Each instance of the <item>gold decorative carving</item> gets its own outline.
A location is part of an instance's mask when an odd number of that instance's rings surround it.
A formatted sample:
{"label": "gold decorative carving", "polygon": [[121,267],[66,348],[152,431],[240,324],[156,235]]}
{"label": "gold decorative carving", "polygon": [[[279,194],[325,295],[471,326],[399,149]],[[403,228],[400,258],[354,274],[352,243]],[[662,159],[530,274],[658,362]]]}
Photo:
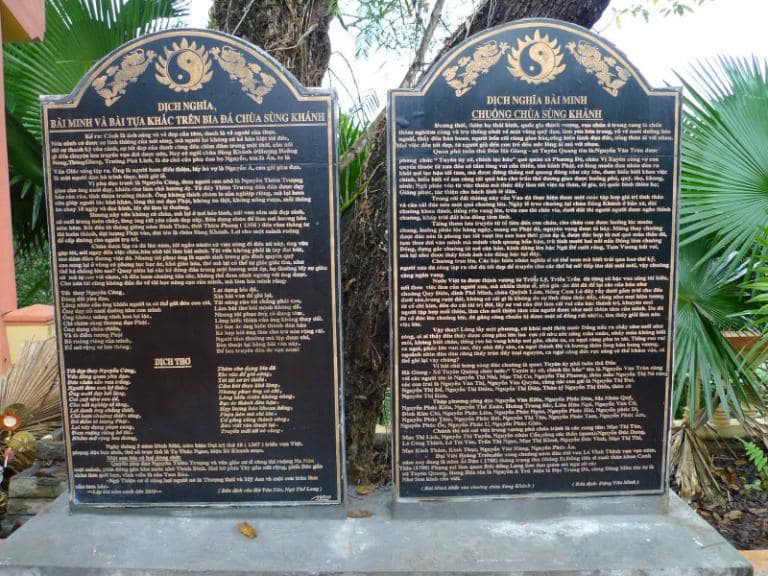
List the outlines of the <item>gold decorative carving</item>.
{"label": "gold decorative carving", "polygon": [[145,71],[157,54],[150,50],[137,49],[124,56],[119,65],[108,67],[104,74],[93,80],[92,85],[98,94],[104,98],[106,106],[109,107],[121,98],[125,93],[127,86],[137,80]]}
{"label": "gold decorative carving", "polygon": [[577,61],[584,67],[587,72],[596,76],[599,83],[608,93],[615,97],[618,96],[619,91],[626,83],[631,76],[630,72],[625,68],[617,63],[616,59],[609,56],[605,58],[596,46],[584,41],[579,41],[578,44],[571,42],[566,46]]}
{"label": "gold decorative carving", "polygon": [[[533,36],[527,35],[523,38],[517,38],[517,48],[513,49],[508,56],[509,65],[508,69],[513,76],[531,84],[541,84],[549,82],[565,70],[566,66],[562,63],[563,55],[556,39],[551,39],[546,35],[542,36],[539,30],[535,30]],[[521,62],[521,58],[526,54],[531,61],[535,63],[525,67]]]}
{"label": "gold decorative carving", "polygon": [[459,59],[456,66],[446,68],[442,75],[449,86],[455,89],[456,96],[461,97],[475,85],[479,76],[488,72],[493,66],[497,64],[501,57],[509,48],[508,43],[491,41],[480,46],[475,50],[471,57],[466,56]]}
{"label": "gold decorative carving", "polygon": [[[160,57],[156,65],[156,79],[162,84],[177,92],[186,92],[198,90],[211,79],[212,73],[210,59],[203,45],[197,46],[196,42],[188,42],[185,37],[179,43],[173,42],[171,48],[163,47],[164,57]],[[171,70],[177,67],[181,70]]]}
{"label": "gold decorative carving", "polygon": [[276,79],[272,76],[261,71],[261,67],[254,62],[247,62],[242,53],[228,46],[210,49],[212,54],[222,69],[228,73],[231,79],[236,80],[240,83],[243,91],[256,102],[261,104],[264,96],[270,92],[276,83]]}

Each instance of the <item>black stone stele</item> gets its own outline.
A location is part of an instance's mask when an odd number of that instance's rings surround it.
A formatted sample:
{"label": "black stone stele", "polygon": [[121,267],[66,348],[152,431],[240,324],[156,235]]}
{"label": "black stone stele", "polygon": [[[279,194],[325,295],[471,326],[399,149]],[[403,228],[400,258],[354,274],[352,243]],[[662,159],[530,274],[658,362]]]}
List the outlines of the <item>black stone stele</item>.
{"label": "black stone stele", "polygon": [[653,90],[626,58],[605,40],[580,27],[547,19],[512,22],[471,37],[447,54],[416,88],[389,92],[389,174],[391,190],[391,271],[393,346],[394,477],[400,499],[665,493],[672,363],[679,158],[680,90]]}
{"label": "black stone stele", "polygon": [[153,34],[124,45],[99,62],[68,97],[44,97],[42,104],[55,301],[72,503],[87,505],[256,504],[340,503],[343,497],[343,455],[340,418],[341,379],[335,129],[335,97],[331,91],[305,88],[264,51],[233,37],[212,31],[183,29]]}

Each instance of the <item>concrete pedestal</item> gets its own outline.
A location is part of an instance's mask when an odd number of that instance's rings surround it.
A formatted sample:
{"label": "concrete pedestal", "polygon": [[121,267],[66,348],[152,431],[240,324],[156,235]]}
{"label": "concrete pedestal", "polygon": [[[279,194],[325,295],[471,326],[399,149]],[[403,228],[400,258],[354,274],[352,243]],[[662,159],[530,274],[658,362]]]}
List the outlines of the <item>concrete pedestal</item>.
{"label": "concrete pedestal", "polygon": [[[670,498],[648,497],[553,499],[390,505],[391,493],[383,490],[366,497],[350,496],[348,510],[366,510],[374,514],[366,518],[350,518],[339,508],[287,509],[179,509],[70,512],[64,495],[0,545],[0,575],[137,576],[333,575],[402,574],[434,575],[585,576],[751,576],[751,566],[729,544],[673,494]],[[248,539],[238,532],[238,524],[247,520],[259,533],[257,539]]]}

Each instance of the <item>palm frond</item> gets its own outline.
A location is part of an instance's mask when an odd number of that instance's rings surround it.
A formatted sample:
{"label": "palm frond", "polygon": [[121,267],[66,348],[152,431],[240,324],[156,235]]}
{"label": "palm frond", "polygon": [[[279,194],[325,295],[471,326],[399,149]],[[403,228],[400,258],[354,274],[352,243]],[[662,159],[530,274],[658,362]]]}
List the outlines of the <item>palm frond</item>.
{"label": "palm frond", "polygon": [[13,104],[9,111],[40,141],[39,96],[46,95],[68,94],[96,61],[129,40],[168,25],[170,19],[185,15],[189,0],[47,0],[46,5],[46,34],[43,42],[32,44],[4,44],[7,91]]}
{"label": "palm frond", "polygon": [[[768,257],[762,256],[753,266],[754,272],[750,279],[744,286],[749,296],[747,303],[747,312],[751,320],[749,328],[762,335],[765,340],[768,333]],[[755,364],[767,361],[764,356],[768,356],[768,344],[752,347],[756,350],[752,353],[751,361]],[[768,253],[768,228],[762,228],[757,240],[762,249],[764,255]]]}
{"label": "palm frond", "polygon": [[768,66],[753,59],[721,57],[713,61],[704,61],[691,67],[690,80],[680,77],[685,87],[681,174],[683,193],[681,215],[681,242],[683,246],[706,239],[711,241],[700,262],[719,254],[734,254],[733,264],[747,260],[761,250],[756,240],[757,231],[768,224],[768,102]]}
{"label": "palm frond", "polygon": [[746,310],[740,285],[744,272],[734,274],[731,257],[712,257],[700,264],[710,248],[703,241],[681,247],[678,260],[678,298],[676,331],[675,380],[673,408],[676,413],[684,405],[688,408],[692,417],[702,410],[711,418],[717,405],[722,405],[728,414],[743,418],[742,405],[762,406],[761,395],[762,386],[760,378],[754,369],[755,363],[749,353],[739,354],[722,334],[727,330],[741,330],[751,323]]}
{"label": "palm frond", "polygon": [[706,443],[695,433],[703,420],[699,419],[697,423],[691,424],[687,422],[673,431],[671,440],[670,453],[670,474],[677,484],[679,495],[688,500],[701,491],[709,501],[722,502],[724,494],[714,468],[711,455]]}
{"label": "palm frond", "polygon": [[[57,356],[54,337],[43,341],[30,341],[25,344],[18,359],[7,373],[0,375],[0,412],[4,412],[11,406],[23,406],[26,411],[21,426],[16,432],[25,431],[32,433],[38,439],[61,426],[61,406],[58,382]],[[18,454],[11,466],[17,471],[32,462],[29,454]]]}

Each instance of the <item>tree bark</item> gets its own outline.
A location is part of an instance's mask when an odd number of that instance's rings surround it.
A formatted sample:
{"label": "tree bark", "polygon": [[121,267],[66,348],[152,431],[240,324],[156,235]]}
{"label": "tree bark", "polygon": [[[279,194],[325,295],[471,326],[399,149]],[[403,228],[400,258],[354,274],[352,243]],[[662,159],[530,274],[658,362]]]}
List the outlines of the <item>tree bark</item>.
{"label": "tree bark", "polygon": [[215,28],[241,37],[262,48],[279,61],[305,86],[319,86],[327,70],[331,52],[331,47],[328,31],[332,15],[329,9],[329,0],[214,0],[211,16]]}
{"label": "tree bark", "polygon": [[[365,174],[368,184],[366,190],[343,216],[341,230],[344,340],[345,344],[345,393],[348,469],[350,481],[358,483],[386,480],[389,470],[386,456],[377,450],[374,444],[375,424],[380,420],[384,397],[389,386],[389,287],[387,247],[388,203],[386,176],[386,122],[380,117],[371,136]],[[521,18],[544,17],[568,21],[590,29],[608,6],[609,0],[484,0],[471,18],[451,35],[433,62],[471,35],[488,28]]]}
{"label": "tree bark", "polygon": [[441,50],[437,55],[433,63],[440,59],[444,54],[471,35],[491,27],[508,22],[525,18],[551,18],[573,23],[590,29],[598,20],[609,4],[611,0],[485,0],[465,24],[459,27],[448,39]]}

